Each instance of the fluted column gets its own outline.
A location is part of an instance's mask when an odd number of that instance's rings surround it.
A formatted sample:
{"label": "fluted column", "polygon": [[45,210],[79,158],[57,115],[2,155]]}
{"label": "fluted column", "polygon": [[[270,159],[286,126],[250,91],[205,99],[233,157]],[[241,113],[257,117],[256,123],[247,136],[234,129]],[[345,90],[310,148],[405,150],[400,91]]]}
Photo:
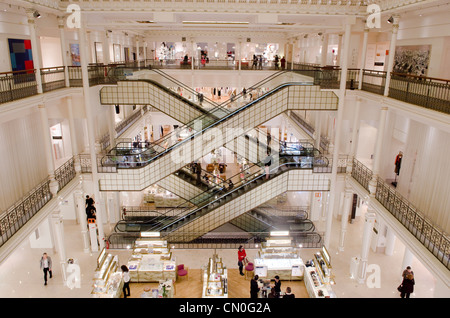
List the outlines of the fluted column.
{"label": "fluted column", "polygon": [[360,71],[358,75],[358,89],[360,90],[362,89],[363,75],[363,71],[365,67],[366,62],[368,37],[369,33],[369,28],[366,26],[364,30],[363,44],[362,51],[362,55]]}
{"label": "fluted column", "polygon": [[376,216],[372,209],[373,208],[368,207],[368,209],[365,215],[365,220],[363,232],[362,248],[360,261],[358,273],[358,282],[361,284],[365,283],[368,261],[368,257],[370,249],[370,245],[372,236],[374,221],[375,223]]}
{"label": "fluted column", "polygon": [[107,31],[105,31],[105,36],[104,40],[105,42],[103,50],[104,64],[107,65],[111,63],[110,48],[111,43],[110,42],[110,33]]}
{"label": "fluted column", "polygon": [[339,251],[344,251],[345,240],[345,236],[347,229],[349,216],[352,205],[353,197],[353,193],[350,187],[346,187],[345,189],[344,202],[341,219],[341,230],[340,234],[339,247],[338,246]]}
{"label": "fluted column", "polygon": [[64,284],[66,280],[66,269],[65,265],[66,261],[66,253],[64,235],[63,218],[59,210],[56,210],[51,216],[51,221],[56,250],[59,256],[59,262],[61,269],[63,280]]}
{"label": "fluted column", "polygon": [[64,32],[65,21],[64,17],[59,16],[58,19],[58,26],[60,33],[60,41],[62,60],[64,68],[65,84],[66,88],[70,86],[69,79],[68,65],[66,52],[67,48],[66,49],[65,30]]}
{"label": "fluted column", "polygon": [[36,33],[36,27],[34,14],[35,10],[33,9],[26,9],[27,14],[28,18],[28,23],[30,34],[30,38],[32,50],[33,62],[34,67],[36,71],[35,71],[37,90],[38,94],[43,93],[42,85],[41,70],[41,58],[39,50],[38,41]]}
{"label": "fluted column", "polygon": [[329,35],[325,33],[326,34],[323,34],[322,44],[321,61],[321,65],[322,67],[327,65],[328,46]]}
{"label": "fluted column", "polygon": [[328,209],[325,234],[324,237],[324,245],[329,248],[332,226],[333,215],[336,197],[336,192],[337,174],[341,133],[345,102],[345,98],[347,75],[348,56],[351,32],[351,25],[355,23],[354,19],[349,18],[346,22],[345,28],[343,52],[343,62],[341,66],[341,73],[338,106],[336,125],[335,142],[333,151],[332,170],[330,181],[330,199]]}
{"label": "fluted column", "polygon": [[359,135],[360,125],[360,109],[361,99],[360,97],[356,97],[356,101],[355,105],[353,123],[352,127],[351,146],[350,151],[347,162],[347,171],[346,169],[347,174],[351,174],[353,165],[353,160],[355,157],[357,144]]}
{"label": "fluted column", "polygon": [[372,172],[373,172],[372,178],[369,183],[369,190],[371,195],[375,195],[376,189],[377,179],[379,175],[380,166],[383,141],[384,132],[385,130],[386,120],[388,108],[382,105],[381,109],[378,129],[374,155],[373,168]]}
{"label": "fluted column", "polygon": [[396,238],[395,233],[392,229],[393,228],[388,227],[387,230],[386,243],[385,254],[389,256],[393,255],[393,251],[394,252]]}
{"label": "fluted column", "polygon": [[314,147],[319,150],[320,150],[321,136],[321,112],[319,111],[315,113],[315,121],[314,134],[314,138],[315,142],[314,143]]}
{"label": "fluted column", "polygon": [[86,31],[82,20],[80,29],[78,29],[80,42],[80,58],[82,74],[84,102],[88,131],[89,149],[92,167],[92,176],[94,199],[96,202],[96,220],[98,231],[100,249],[104,248],[105,238],[103,227],[103,212],[100,206],[100,201],[101,199],[99,191],[98,173],[96,168],[97,164],[97,158],[95,146],[94,114],[93,114],[90,103],[90,90],[88,77],[87,58]]}
{"label": "fluted column", "polygon": [[85,198],[84,193],[81,189],[77,189],[74,193],[74,200],[76,208],[77,216],[80,227],[83,245],[83,250],[86,254],[90,252],[90,245],[88,229],[87,222],[87,218],[85,206]]}
{"label": "fluted column", "polygon": [[389,90],[390,81],[391,77],[391,73],[393,69],[393,65],[394,61],[397,36],[399,25],[399,17],[397,16],[393,16],[394,20],[393,22],[392,33],[389,52],[388,62],[388,66],[387,70],[386,77],[384,92],[384,96],[388,96]]}
{"label": "fluted column", "polygon": [[81,171],[80,159],[78,155],[79,154],[78,149],[77,134],[76,134],[74,118],[73,112],[72,97],[71,96],[67,97],[66,97],[69,119],[69,125],[71,144],[72,151],[72,155],[74,159],[74,166],[76,173],[80,173]]}
{"label": "fluted column", "polygon": [[48,120],[48,116],[46,107],[41,103],[38,107],[40,115],[43,131],[44,142],[43,143],[45,151],[47,168],[47,173],[49,177],[50,181],[50,191],[55,197],[59,189],[58,183],[55,178],[55,164],[53,156],[52,147],[52,142]]}

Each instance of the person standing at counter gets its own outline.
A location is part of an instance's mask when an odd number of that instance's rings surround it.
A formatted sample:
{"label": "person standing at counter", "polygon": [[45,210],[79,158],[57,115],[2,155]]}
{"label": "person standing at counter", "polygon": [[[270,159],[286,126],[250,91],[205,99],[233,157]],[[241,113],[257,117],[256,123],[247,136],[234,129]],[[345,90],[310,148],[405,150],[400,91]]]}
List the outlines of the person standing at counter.
{"label": "person standing at counter", "polygon": [[259,277],[258,275],[255,275],[253,279],[251,280],[250,291],[250,297],[253,298],[258,298],[258,293],[260,289],[258,285],[258,281]]}
{"label": "person standing at counter", "polygon": [[244,276],[243,270],[244,262],[246,258],[246,252],[242,245],[238,247],[238,261],[239,271],[241,276]]}
{"label": "person standing at counter", "polygon": [[121,269],[123,273],[123,282],[124,280],[123,290],[124,298],[127,298],[129,295],[130,297],[130,286],[129,288],[130,277],[128,268],[126,265],[122,265],[121,268]]}
{"label": "person standing at counter", "polygon": [[285,298],[295,298],[295,294],[293,294],[290,287],[287,287],[286,290],[286,292],[284,296],[282,297]]}
{"label": "person standing at counter", "polygon": [[275,283],[273,289],[275,292],[276,297],[274,298],[279,298],[281,293],[281,282],[278,275],[276,276],[275,277]]}

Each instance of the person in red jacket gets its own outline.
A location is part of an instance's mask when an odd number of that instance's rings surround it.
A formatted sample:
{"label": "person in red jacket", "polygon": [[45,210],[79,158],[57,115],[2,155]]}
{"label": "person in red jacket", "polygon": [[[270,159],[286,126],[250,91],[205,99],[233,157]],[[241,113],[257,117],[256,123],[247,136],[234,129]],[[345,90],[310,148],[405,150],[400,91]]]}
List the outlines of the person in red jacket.
{"label": "person in red jacket", "polygon": [[241,276],[244,276],[243,269],[244,263],[245,257],[246,259],[246,254],[245,250],[242,245],[240,245],[238,251],[238,261],[239,271]]}

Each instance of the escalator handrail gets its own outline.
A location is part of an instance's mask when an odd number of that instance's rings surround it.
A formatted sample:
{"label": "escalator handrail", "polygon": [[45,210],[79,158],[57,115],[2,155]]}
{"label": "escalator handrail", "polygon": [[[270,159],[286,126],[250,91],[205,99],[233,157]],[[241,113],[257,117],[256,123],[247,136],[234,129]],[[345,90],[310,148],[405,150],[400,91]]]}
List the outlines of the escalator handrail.
{"label": "escalator handrail", "polygon": [[[202,134],[207,130],[217,126],[231,117],[243,111],[264,99],[287,87],[294,86],[314,86],[310,83],[303,83],[284,83],[273,89],[265,94],[250,102],[240,108],[233,111],[227,115],[217,120],[205,127],[201,130],[192,134],[184,139],[176,143],[145,162],[141,162],[141,166],[137,167],[138,168],[142,167],[142,163],[146,163],[146,166],[149,162],[153,161],[175,149],[181,145]],[[156,145],[160,146],[161,143],[169,138],[174,137],[170,135],[174,132],[163,137],[156,141],[151,143],[151,145]],[[109,156],[105,155],[102,159],[102,164],[104,158]],[[183,127],[187,127],[187,124],[180,128],[183,129]],[[199,117],[207,116],[203,115]]]}

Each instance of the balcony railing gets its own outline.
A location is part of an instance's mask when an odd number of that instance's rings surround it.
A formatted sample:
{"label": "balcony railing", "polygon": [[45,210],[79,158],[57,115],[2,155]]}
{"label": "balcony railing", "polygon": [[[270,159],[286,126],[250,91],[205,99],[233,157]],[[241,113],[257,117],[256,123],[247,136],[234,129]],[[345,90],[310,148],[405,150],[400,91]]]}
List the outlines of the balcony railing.
{"label": "balcony railing", "polygon": [[[411,203],[386,182],[382,179],[378,177],[375,195],[376,200],[378,201],[407,229],[445,266],[450,270],[450,237],[430,220],[425,216]],[[368,182],[372,177],[372,171],[355,159],[353,160],[352,177],[368,191]]]}
{"label": "balcony railing", "polygon": [[[395,73],[391,73],[389,92],[389,97],[445,113],[450,114],[450,80],[441,79]],[[143,68],[166,68],[191,69],[190,60],[186,63],[182,60],[163,60],[143,60],[105,65],[101,64],[92,64],[88,66],[89,85],[113,84],[125,78],[120,71],[120,76],[114,71],[118,68],[130,67],[130,71]],[[23,71],[0,73],[0,103],[8,102],[37,94],[37,85],[35,75],[35,70],[27,70]],[[321,67],[316,64],[302,64],[294,63],[292,70],[303,75],[312,77],[314,85],[319,85],[323,89],[338,89],[340,85],[341,68],[332,66]],[[361,89],[375,94],[384,95],[386,80],[386,72],[363,69]],[[65,78],[64,67],[41,68],[42,87],[44,92],[65,87]],[[197,69],[223,69],[236,70],[240,67],[238,61],[226,60],[211,60],[203,66],[193,66]],[[82,87],[82,74],[80,66],[68,66],[69,87]],[[360,69],[347,69],[346,89],[357,89]],[[263,69],[270,70],[275,68],[272,62],[268,61],[263,64]],[[241,69],[256,69],[251,64],[241,61]],[[291,70],[290,62],[286,70]]]}
{"label": "balcony railing", "polygon": [[24,71],[20,71],[8,72],[0,73],[0,103],[4,103],[32,96],[37,94],[37,84],[36,79],[35,70],[26,70]]}
{"label": "balcony railing", "polygon": [[369,190],[369,183],[373,176],[373,175],[372,171],[356,159],[353,159],[352,171],[351,174],[354,179],[360,183],[368,192]]}
{"label": "balcony railing", "polygon": [[41,71],[42,86],[43,92],[46,92],[61,88],[63,88],[66,86],[65,81],[65,67],[63,66],[59,66],[61,67],[42,68]]}
{"label": "balcony railing", "polygon": [[27,222],[47,203],[53,198],[49,188],[50,180],[46,179],[31,191],[27,195],[12,206],[3,213],[0,218],[0,247],[7,241]]}
{"label": "balcony railing", "polygon": [[[0,215],[0,245],[1,246],[9,239],[27,222],[51,200],[53,196],[50,190],[50,179],[48,177],[32,190],[22,199],[17,202]],[[59,186],[59,191],[69,183],[76,175],[73,158],[71,158],[59,168],[55,170],[55,178]]]}

